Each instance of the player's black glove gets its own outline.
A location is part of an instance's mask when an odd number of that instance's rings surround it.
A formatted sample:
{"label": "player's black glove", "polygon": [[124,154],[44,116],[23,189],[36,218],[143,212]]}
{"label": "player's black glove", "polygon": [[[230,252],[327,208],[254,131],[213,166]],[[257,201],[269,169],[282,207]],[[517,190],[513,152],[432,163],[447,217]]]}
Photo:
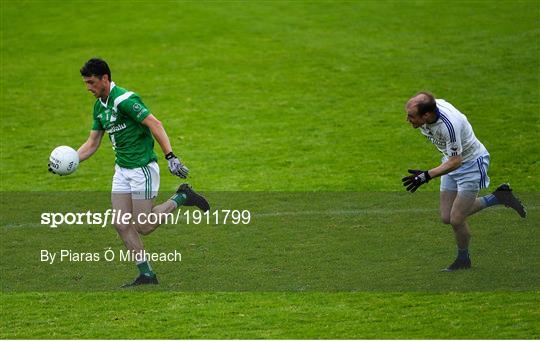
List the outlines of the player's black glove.
{"label": "player's black glove", "polygon": [[189,171],[189,169],[184,165],[182,163],[174,154],[173,152],[169,152],[165,157],[168,162],[168,167],[171,173],[182,178],[187,178]]}
{"label": "player's black glove", "polygon": [[428,183],[431,178],[428,172],[429,171],[415,170],[409,169],[408,172],[413,175],[410,175],[402,178],[403,186],[405,186],[407,191],[409,191],[413,193],[422,185],[426,183]]}

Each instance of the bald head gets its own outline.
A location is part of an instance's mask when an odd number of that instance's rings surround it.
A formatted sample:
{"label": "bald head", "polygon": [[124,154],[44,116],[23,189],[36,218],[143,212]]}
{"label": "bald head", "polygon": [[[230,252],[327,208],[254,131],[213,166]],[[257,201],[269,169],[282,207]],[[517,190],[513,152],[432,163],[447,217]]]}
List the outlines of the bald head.
{"label": "bald head", "polygon": [[436,109],[437,111],[436,102],[434,97],[431,93],[425,92],[420,92],[407,101],[405,108],[407,113],[407,121],[414,127],[412,128],[417,128],[427,123],[432,123],[437,120]]}
{"label": "bald head", "polygon": [[405,110],[409,113],[422,116],[423,115],[430,112],[433,113],[436,111],[436,104],[434,96],[428,92],[420,92],[407,101]]}

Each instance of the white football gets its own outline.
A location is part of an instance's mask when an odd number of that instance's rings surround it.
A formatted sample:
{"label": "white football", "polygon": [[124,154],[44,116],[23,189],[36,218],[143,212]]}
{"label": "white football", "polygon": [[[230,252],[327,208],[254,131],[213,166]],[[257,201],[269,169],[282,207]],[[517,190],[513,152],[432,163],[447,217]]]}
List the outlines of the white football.
{"label": "white football", "polygon": [[74,172],[78,168],[79,162],[79,157],[77,151],[72,148],[68,146],[59,146],[54,149],[51,154],[49,160],[49,167],[56,173],[62,175],[68,175]]}

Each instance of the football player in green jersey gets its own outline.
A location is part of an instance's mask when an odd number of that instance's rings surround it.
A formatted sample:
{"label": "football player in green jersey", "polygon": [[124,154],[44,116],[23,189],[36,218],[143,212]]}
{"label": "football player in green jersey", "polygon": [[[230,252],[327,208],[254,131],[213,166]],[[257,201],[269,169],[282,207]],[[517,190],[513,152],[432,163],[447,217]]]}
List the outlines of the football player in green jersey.
{"label": "football player in green jersey", "polygon": [[157,157],[154,151],[154,139],[157,141],[168,163],[168,167],[171,173],[185,179],[190,171],[174,154],[168,137],[162,124],[150,111],[137,94],[117,86],[112,80],[109,67],[103,59],[94,58],[86,62],[80,71],[87,88],[96,98],[93,110],[93,124],[88,140],[77,150],[81,162],[89,158],[99,148],[104,132],[108,132],[115,154],[115,172],[112,182],[112,208],[119,212],[132,214],[133,224],[114,224],[126,247],[136,259],[140,274],[133,282],[126,285],[157,284],[157,278],[144,255],[144,248],[139,234],[147,235],[154,231],[160,224],[140,223],[145,220],[138,218],[153,213],[170,213],[180,206],[195,206],[204,211],[210,208],[206,199],[194,191],[186,184],[181,184],[176,192],[170,199],[154,207],[153,200],[157,195],[160,181]]}

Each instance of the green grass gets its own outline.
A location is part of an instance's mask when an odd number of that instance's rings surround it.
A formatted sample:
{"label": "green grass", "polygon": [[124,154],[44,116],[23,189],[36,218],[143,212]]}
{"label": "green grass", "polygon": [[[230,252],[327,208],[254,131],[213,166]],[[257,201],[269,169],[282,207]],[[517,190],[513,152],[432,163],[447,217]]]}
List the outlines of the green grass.
{"label": "green grass", "polygon": [[[1,135],[0,166],[2,198],[1,237],[1,338],[539,338],[539,239],[538,230],[540,71],[540,6],[537,1],[461,2],[425,1],[393,2],[151,2],[1,1]],[[154,252],[177,248],[184,254],[181,264],[155,263],[162,285],[123,293],[116,287],[135,274],[134,266],[126,263],[67,263],[45,266],[37,261],[40,248],[90,250],[122,247],[112,229],[36,227],[36,213],[45,207],[66,208],[81,201],[80,191],[109,192],[113,158],[109,141],[72,176],[58,178],[46,173],[47,156],[56,145],[80,146],[90,130],[93,98],[85,89],[77,70],[91,56],[101,56],[110,63],[115,83],[137,92],[165,126],[175,150],[190,167],[194,187],[208,193],[217,208],[234,204],[254,211],[254,222],[248,226],[164,226],[144,241]],[[426,186],[418,196],[404,195],[399,179],[408,167],[429,168],[440,162],[437,151],[406,123],[403,105],[409,96],[424,88],[449,101],[466,113],[477,135],[491,152],[491,186],[509,180],[528,204],[530,217],[523,221],[507,209],[497,209],[472,217],[474,269],[447,276],[436,271],[453,257],[452,233],[437,220],[437,181]],[[73,198],[60,206],[52,200],[38,200],[43,192],[72,191]],[[162,158],[161,191],[165,197],[178,185],[178,179],[168,175]],[[263,216],[265,212],[290,212],[294,215]]]}
{"label": "green grass", "polygon": [[[100,55],[110,62],[115,82],[137,92],[166,126],[176,150],[192,168],[194,186],[214,190],[328,190],[395,190],[399,189],[399,176],[405,167],[433,165],[439,157],[423,138],[406,124],[403,106],[406,99],[420,89],[428,89],[452,102],[468,115],[477,133],[492,154],[492,176],[519,182],[526,188],[540,188],[538,163],[530,158],[538,153],[538,53],[538,3],[532,2],[485,4],[481,2],[448,5],[436,2],[427,7],[422,2],[405,4],[365,2],[336,4],[323,2],[307,4],[297,3],[155,4],[118,2],[111,13],[98,3],[81,17],[80,2],[47,4],[3,2],[3,100],[2,173],[11,180],[1,188],[32,189],[109,189],[109,179],[96,181],[92,175],[110,176],[112,157],[107,141],[93,160],[82,167],[76,177],[61,180],[21,173],[15,150],[24,150],[27,160],[45,160],[53,147],[60,144],[79,146],[89,133],[93,97],[86,91],[77,71],[89,56]],[[171,188],[177,180],[163,176],[162,188]],[[99,30],[92,28],[91,22],[99,23]]]}
{"label": "green grass", "polygon": [[[528,293],[493,293],[441,294],[397,293],[386,294],[366,293],[251,293],[177,293],[173,295],[165,293],[125,293],[114,295],[99,293],[85,293],[72,296],[56,293],[43,294],[29,293],[6,297],[7,313],[13,317],[4,335],[10,338],[18,338],[25,334],[16,331],[32,328],[32,336],[43,338],[61,338],[67,335],[73,338],[124,338],[128,335],[133,338],[173,338],[177,339],[192,338],[254,338],[299,338],[349,338],[395,338],[399,335],[406,335],[411,338],[448,338],[453,339],[486,338],[538,338],[540,331],[537,321],[540,317],[539,310],[532,308],[540,303],[540,295]],[[43,307],[23,312],[16,307],[25,304]],[[73,328],[73,320],[85,321],[83,328]]]}

